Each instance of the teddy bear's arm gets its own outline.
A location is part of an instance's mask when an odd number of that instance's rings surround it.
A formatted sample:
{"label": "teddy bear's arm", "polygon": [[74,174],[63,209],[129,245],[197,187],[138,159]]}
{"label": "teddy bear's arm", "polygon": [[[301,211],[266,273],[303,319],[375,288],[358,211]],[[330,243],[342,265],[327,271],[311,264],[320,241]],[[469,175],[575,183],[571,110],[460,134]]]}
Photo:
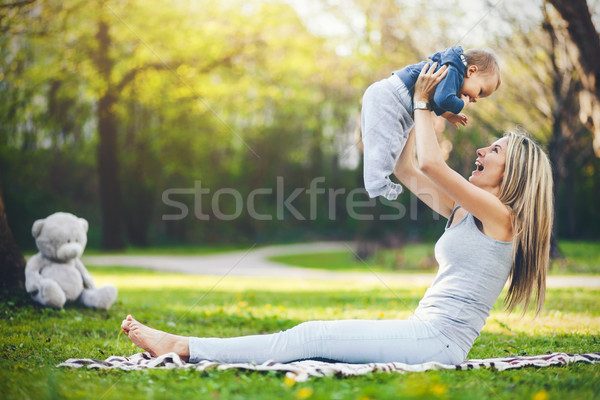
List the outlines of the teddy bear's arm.
{"label": "teddy bear's arm", "polygon": [[80,272],[83,279],[85,289],[86,288],[91,289],[95,289],[96,287],[92,277],[89,273],[80,259],[75,259],[75,264],[77,268]]}
{"label": "teddy bear's arm", "polygon": [[35,292],[39,289],[39,285],[42,278],[40,272],[44,265],[44,261],[39,253],[31,257],[27,262],[25,270],[25,281],[26,291],[29,293]]}

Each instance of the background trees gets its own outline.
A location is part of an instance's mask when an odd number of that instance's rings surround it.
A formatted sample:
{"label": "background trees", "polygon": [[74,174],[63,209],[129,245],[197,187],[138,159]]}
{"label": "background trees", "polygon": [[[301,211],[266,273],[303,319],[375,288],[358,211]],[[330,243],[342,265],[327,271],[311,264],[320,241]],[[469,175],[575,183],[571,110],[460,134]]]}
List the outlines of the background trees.
{"label": "background trees", "polygon": [[[314,15],[301,13],[298,4],[278,2],[168,2],[160,0],[120,2],[104,1],[53,0],[0,7],[0,125],[0,171],[8,220],[18,244],[31,249],[31,222],[60,209],[82,215],[91,221],[90,245],[107,248],[182,243],[294,240],[320,237],[427,238],[441,226],[408,195],[397,202],[408,214],[396,221],[357,220],[346,206],[347,193],[363,184],[357,145],[360,98],[367,85],[450,44],[493,47],[503,61],[503,85],[496,95],[467,111],[472,115],[470,126],[457,132],[447,128],[442,140],[452,165],[466,174],[472,169],[474,149],[518,122],[549,148],[555,169],[559,236],[577,238],[600,237],[600,215],[592,200],[600,195],[600,166],[592,144],[598,127],[597,63],[593,63],[598,36],[593,24],[593,12],[584,13],[584,2],[543,2],[528,9],[532,16],[524,21],[511,2],[470,14],[457,3],[415,5],[410,2],[356,0],[341,6],[325,1],[310,2],[325,20],[314,28]],[[214,193],[223,188],[234,188],[246,200],[255,188],[265,189],[256,199],[256,210],[272,219],[254,219],[246,207],[230,221],[215,216]],[[322,188],[345,190],[344,196],[319,195],[314,203],[305,193],[292,202],[304,219],[286,210],[278,219],[278,181],[286,198],[297,188],[307,189],[315,177],[324,177]],[[184,219],[163,220],[176,211],[162,200],[165,192],[174,189],[193,190],[197,182],[210,191],[200,208],[191,194],[172,195],[191,211]],[[225,193],[216,200],[218,213],[230,215],[236,211],[236,198]],[[380,217],[398,210],[380,201],[363,205],[363,210]],[[365,195],[356,194],[356,201],[368,201]],[[465,20],[465,24],[449,24],[449,20]],[[328,21],[340,29],[334,34]],[[483,14],[486,23],[476,23]]]}

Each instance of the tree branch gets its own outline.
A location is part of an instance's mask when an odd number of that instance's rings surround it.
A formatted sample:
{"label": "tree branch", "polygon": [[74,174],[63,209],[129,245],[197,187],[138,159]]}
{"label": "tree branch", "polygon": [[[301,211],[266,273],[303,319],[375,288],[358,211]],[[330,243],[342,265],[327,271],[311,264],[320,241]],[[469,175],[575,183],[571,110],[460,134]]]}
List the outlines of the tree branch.
{"label": "tree branch", "polygon": [[5,8],[20,7],[28,5],[36,2],[36,0],[22,0],[20,1],[16,1],[12,3],[4,4],[0,4],[0,8]]}
{"label": "tree branch", "polygon": [[[137,74],[150,69],[159,70],[167,70],[174,71],[181,65],[186,63],[182,61],[170,62],[172,63],[162,62],[158,62],[146,64],[140,67],[133,69],[126,73],[116,86],[117,93],[123,89],[136,78]],[[199,72],[203,73],[208,72],[221,65],[229,65],[233,56],[239,53],[234,53],[223,58],[215,60],[207,65],[203,66]]]}

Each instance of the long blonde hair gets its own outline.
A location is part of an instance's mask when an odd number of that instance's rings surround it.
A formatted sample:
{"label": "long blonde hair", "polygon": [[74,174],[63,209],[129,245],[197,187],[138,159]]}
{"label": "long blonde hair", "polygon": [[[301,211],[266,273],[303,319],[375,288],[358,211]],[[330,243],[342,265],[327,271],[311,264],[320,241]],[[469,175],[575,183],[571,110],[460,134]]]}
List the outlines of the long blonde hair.
{"label": "long blonde hair", "polygon": [[553,183],[551,167],[547,155],[523,130],[509,132],[504,173],[500,188],[499,199],[512,209],[513,239],[513,266],[510,274],[511,282],[505,300],[506,308],[511,312],[519,303],[524,303],[523,314],[527,308],[534,290],[536,298],[536,316],[540,311],[545,301],[546,276],[549,263],[550,241],[553,222]]}

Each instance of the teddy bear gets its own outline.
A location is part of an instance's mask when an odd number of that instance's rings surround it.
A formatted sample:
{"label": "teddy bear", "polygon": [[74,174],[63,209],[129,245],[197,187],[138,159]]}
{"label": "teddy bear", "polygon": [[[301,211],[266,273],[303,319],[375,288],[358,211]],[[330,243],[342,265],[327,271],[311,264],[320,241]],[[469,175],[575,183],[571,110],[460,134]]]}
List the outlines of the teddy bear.
{"label": "teddy bear", "polygon": [[25,281],[26,291],[31,294],[33,300],[45,306],[61,309],[67,301],[79,301],[88,308],[109,309],[117,297],[117,289],[112,285],[96,288],[93,279],[80,259],[87,243],[88,222],[84,219],[69,213],[57,212],[44,219],[35,221],[32,228],[32,234],[40,251],[28,260],[25,270]]}

